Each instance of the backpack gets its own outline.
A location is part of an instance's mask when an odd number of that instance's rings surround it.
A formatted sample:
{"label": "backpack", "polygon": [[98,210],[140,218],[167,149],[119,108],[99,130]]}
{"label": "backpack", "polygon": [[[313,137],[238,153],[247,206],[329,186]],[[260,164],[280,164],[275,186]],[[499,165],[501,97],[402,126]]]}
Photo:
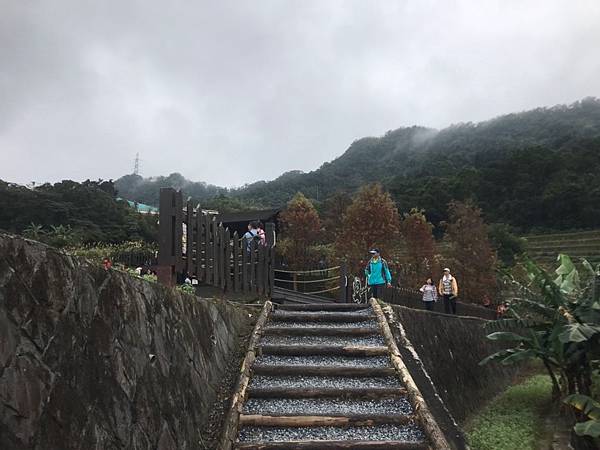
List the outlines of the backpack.
{"label": "backpack", "polygon": [[[382,279],[387,282],[386,273],[386,268],[389,272],[389,268],[387,262],[384,258],[380,257],[382,263],[381,267],[382,275]],[[365,270],[370,276],[370,261],[369,261],[366,266]]]}

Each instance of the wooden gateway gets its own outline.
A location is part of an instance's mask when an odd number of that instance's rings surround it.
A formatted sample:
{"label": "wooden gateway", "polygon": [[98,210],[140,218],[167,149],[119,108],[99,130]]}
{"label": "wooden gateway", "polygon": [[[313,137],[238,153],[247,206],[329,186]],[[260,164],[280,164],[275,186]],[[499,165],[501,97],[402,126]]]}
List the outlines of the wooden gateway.
{"label": "wooden gateway", "polygon": [[[171,188],[161,188],[159,210],[159,234],[158,277],[160,282],[167,285],[174,285],[179,277],[196,277],[200,283],[217,287],[227,291],[250,293],[269,297],[272,293],[274,276],[274,249],[272,240],[268,238],[266,247],[253,240],[249,248],[238,231],[232,232],[219,221],[217,212],[204,210],[198,204],[195,208],[189,199],[184,206],[182,191]],[[274,236],[274,224],[266,223],[266,236]]]}

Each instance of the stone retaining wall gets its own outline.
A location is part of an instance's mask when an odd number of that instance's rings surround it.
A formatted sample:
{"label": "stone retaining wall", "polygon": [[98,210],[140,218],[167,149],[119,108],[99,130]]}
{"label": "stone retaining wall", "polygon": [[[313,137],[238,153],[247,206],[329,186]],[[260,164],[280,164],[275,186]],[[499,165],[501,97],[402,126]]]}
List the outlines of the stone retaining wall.
{"label": "stone retaining wall", "polygon": [[251,329],[256,311],[237,307],[224,301],[204,300],[134,278],[116,271],[108,271],[65,255],[42,244],[0,234],[0,439],[2,450],[139,449],[196,449],[211,448],[210,439],[219,432],[219,412],[228,401],[229,389],[236,378],[240,360],[245,351],[245,340]]}

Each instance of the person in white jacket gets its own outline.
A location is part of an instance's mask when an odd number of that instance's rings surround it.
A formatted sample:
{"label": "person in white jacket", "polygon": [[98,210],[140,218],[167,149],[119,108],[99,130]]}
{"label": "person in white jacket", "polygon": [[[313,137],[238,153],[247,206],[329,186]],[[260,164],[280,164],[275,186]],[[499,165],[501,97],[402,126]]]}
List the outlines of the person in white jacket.
{"label": "person in white jacket", "polygon": [[423,302],[426,310],[432,311],[437,300],[437,289],[432,280],[432,278],[428,278],[426,281],[426,284],[421,287],[419,291],[423,293]]}

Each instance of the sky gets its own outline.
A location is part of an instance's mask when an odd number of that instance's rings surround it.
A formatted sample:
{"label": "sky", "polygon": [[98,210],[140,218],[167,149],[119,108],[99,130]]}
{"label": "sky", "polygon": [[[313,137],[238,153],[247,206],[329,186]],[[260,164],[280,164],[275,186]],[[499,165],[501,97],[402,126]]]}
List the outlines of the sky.
{"label": "sky", "polygon": [[0,179],[18,183],[117,178],[133,171],[136,152],[140,155],[140,174],[146,177],[179,172],[189,179],[224,186],[237,186],[263,179],[272,179],[289,170],[309,171],[342,154],[354,140],[417,124],[440,129],[453,123],[484,120],[506,113],[573,102],[588,96],[600,97],[600,2],[596,0],[390,0],[166,1],[150,0],[0,0]]}

